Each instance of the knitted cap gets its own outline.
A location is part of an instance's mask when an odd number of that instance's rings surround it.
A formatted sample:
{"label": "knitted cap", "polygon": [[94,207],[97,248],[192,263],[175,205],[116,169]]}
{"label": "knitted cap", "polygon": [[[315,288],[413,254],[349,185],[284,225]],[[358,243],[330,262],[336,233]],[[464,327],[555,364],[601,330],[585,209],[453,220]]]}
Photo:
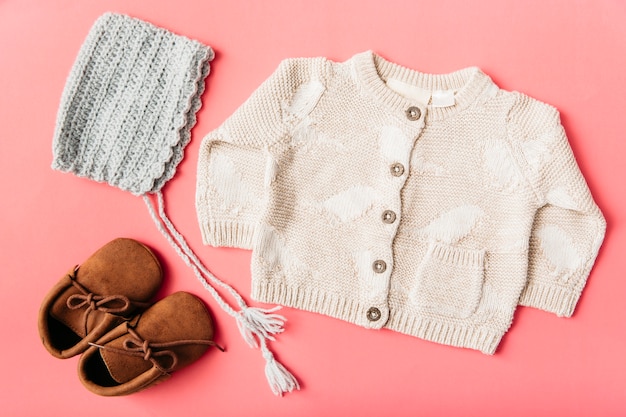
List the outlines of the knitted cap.
{"label": "knitted cap", "polygon": [[141,20],[118,14],[107,13],[96,21],[81,48],[67,81],[61,100],[53,142],[53,159],[52,168],[109,184],[137,195],[158,191],[174,174],[177,166],[183,157],[183,151],[190,139],[190,131],[196,121],[195,115],[201,104],[200,97],[204,89],[204,80],[209,71],[209,63],[214,56],[211,48],[193,40],[180,36]]}

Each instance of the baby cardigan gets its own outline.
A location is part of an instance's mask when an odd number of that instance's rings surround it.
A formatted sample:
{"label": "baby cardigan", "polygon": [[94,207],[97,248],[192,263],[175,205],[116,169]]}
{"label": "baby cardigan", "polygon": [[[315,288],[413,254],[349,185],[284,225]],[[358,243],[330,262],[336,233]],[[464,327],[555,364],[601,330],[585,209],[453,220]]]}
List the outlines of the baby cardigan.
{"label": "baby cardigan", "polygon": [[445,75],[424,74],[392,63],[371,52],[364,52],[340,64],[324,58],[287,59],[230,118],[203,140],[199,157],[196,208],[205,244],[252,249],[252,297],[261,302],[275,303],[325,314],[372,329],[386,328],[439,343],[476,349],[491,355],[510,326],[517,304],[539,308],[563,316],[571,316],[604,237],[605,220],[592,198],[567,141],[556,109],[520,93],[501,90],[479,68],[469,68]]}

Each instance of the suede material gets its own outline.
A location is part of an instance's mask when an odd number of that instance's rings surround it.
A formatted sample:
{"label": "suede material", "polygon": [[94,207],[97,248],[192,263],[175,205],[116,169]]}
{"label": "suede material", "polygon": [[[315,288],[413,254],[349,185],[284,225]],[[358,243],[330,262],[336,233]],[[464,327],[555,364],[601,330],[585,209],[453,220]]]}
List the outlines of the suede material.
{"label": "suede material", "polygon": [[[137,333],[146,344],[154,344],[194,340],[212,341],[214,333],[213,321],[203,302],[197,297],[185,292],[177,292],[159,301],[133,320],[123,323],[108,333],[85,352],[79,361],[79,376],[83,384],[91,391],[97,394],[107,396],[127,395],[155,384],[168,377],[173,372],[193,363],[208,349],[209,345],[192,343],[161,348],[151,347],[152,356],[159,366],[141,355],[136,357],[125,352],[125,342],[134,337],[129,332],[129,327]],[[158,356],[165,350],[171,351],[177,358],[176,365],[172,367],[173,362],[169,356]]]}
{"label": "suede material", "polygon": [[[162,282],[163,276],[160,264],[150,249],[135,240],[123,238],[118,238],[108,243],[93,254],[76,270],[72,268],[49,292],[44,299],[39,312],[38,327],[43,344],[52,355],[61,358],[67,358],[83,352],[87,349],[89,342],[93,342],[137,312],[137,306],[132,304],[125,311],[114,314],[96,309],[88,312],[85,332],[85,316],[88,305],[75,309],[68,308],[68,299],[73,295],[82,295],[81,291],[72,284],[72,278],[89,292],[104,297],[118,295],[124,296],[133,302],[146,303],[155,296]],[[118,308],[124,306],[122,302],[114,300],[106,306]]]}

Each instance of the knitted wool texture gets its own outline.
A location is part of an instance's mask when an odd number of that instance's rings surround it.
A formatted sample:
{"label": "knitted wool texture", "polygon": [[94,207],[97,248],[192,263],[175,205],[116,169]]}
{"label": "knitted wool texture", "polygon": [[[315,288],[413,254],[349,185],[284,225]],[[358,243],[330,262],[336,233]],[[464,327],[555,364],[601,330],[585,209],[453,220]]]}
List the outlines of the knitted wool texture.
{"label": "knitted wool texture", "polygon": [[424,74],[392,63],[369,51],[340,64],[323,58],[287,59],[229,119],[204,139],[199,159],[196,206],[204,243],[252,249],[252,295],[255,300],[286,305],[332,316],[372,329],[386,328],[444,344],[476,349],[492,355],[509,326],[519,303],[569,317],[573,312],[604,237],[605,222],[579,170],[555,108],[520,93],[501,90],[477,67],[443,75]]}
{"label": "knitted wool texture", "polygon": [[95,22],[82,47],[66,83],[58,114],[53,144],[53,168],[114,186],[137,195],[160,190],[167,181],[172,178],[190,139],[190,131],[196,121],[196,113],[201,105],[200,101],[213,52],[211,48],[198,42],[170,32],[144,21],[120,14],[106,13]]}

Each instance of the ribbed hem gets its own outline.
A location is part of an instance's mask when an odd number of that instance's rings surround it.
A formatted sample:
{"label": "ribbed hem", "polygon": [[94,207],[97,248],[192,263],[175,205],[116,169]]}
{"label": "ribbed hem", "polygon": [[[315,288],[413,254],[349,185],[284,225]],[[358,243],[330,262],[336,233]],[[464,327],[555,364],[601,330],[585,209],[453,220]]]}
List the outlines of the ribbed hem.
{"label": "ribbed hem", "polygon": [[553,313],[560,317],[571,317],[582,292],[566,288],[550,286],[539,283],[529,283],[525,289],[520,299],[519,304],[525,306],[536,308]]}
{"label": "ribbed hem", "polygon": [[391,311],[389,322],[384,326],[389,329],[441,344],[478,350],[485,354],[494,354],[501,339],[506,331],[499,331],[483,326],[445,321],[445,319],[439,320],[428,317],[417,316],[413,314]]}
{"label": "ribbed hem", "polygon": [[[410,314],[399,311],[390,311],[388,320],[383,327],[392,330],[442,344],[478,350],[486,354],[494,354],[506,330],[502,331],[469,323],[465,324]],[[372,306],[362,305],[357,301],[344,298],[311,288],[299,288],[289,287],[281,283],[257,281],[253,280],[252,287],[252,298],[260,302],[283,305],[326,315],[366,327],[371,328],[367,319],[367,310]]]}
{"label": "ribbed hem", "polygon": [[245,249],[252,249],[255,226],[254,224],[245,224],[227,221],[221,222],[212,222],[201,224],[201,232],[204,243],[216,247],[229,247]]}
{"label": "ribbed hem", "polygon": [[370,306],[365,307],[360,305],[356,301],[338,297],[336,295],[327,293],[313,288],[295,288],[287,286],[281,283],[265,283],[253,280],[252,285],[252,298],[256,301],[287,306],[326,315],[344,320],[367,327],[372,327],[367,325],[366,313]]}
{"label": "ribbed hem", "polygon": [[373,94],[375,98],[395,110],[403,113],[408,106],[416,104],[387,87],[386,79],[393,78],[407,84],[430,90],[445,90],[449,89],[456,90],[455,97],[455,105],[441,108],[428,106],[428,119],[435,120],[451,116],[470,106],[481,96],[495,86],[489,77],[476,67],[470,67],[447,74],[431,74],[419,72],[388,61],[371,51],[356,55],[353,59],[356,72],[362,85]]}

